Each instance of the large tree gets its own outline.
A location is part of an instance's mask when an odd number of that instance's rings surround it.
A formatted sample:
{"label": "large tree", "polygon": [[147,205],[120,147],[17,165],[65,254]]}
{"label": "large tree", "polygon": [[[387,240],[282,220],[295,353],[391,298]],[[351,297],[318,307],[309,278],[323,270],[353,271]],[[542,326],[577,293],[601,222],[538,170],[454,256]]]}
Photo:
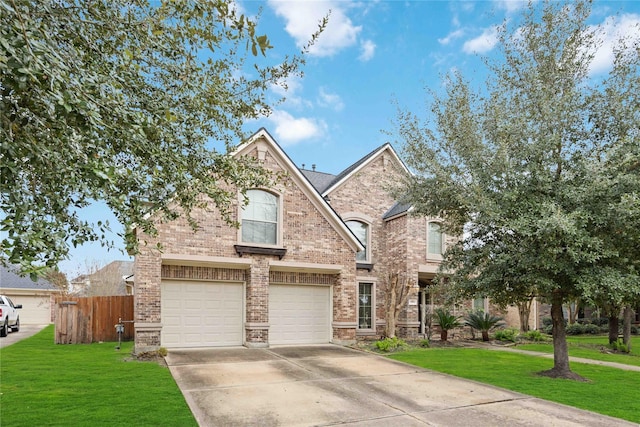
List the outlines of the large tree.
{"label": "large tree", "polygon": [[[550,303],[553,323],[554,367],[546,375],[578,378],[570,371],[562,305],[581,296],[591,277],[604,260],[614,260],[619,252],[615,244],[604,238],[603,227],[593,225],[614,218],[613,211],[632,201],[638,196],[620,188],[607,196],[610,203],[606,208],[611,215],[599,217],[588,196],[594,177],[590,173],[618,175],[615,171],[603,164],[602,160],[617,151],[637,160],[638,128],[636,119],[629,131],[605,143],[594,129],[597,125],[595,113],[600,104],[595,94],[609,89],[623,104],[635,106],[637,119],[638,93],[624,90],[624,83],[635,77],[633,64],[638,62],[638,50],[631,49],[627,55],[619,55],[619,80],[611,79],[601,85],[589,76],[589,67],[599,44],[597,34],[590,30],[586,22],[590,12],[590,3],[568,3],[545,2],[541,5],[532,3],[519,21],[506,22],[498,32],[502,56],[488,61],[489,71],[485,88],[477,90],[459,73],[445,78],[443,95],[432,91],[431,108],[425,119],[406,111],[399,111],[396,134],[404,147],[404,159],[415,172],[400,191],[418,214],[442,217],[448,232],[462,237],[446,254],[442,269],[450,274],[449,281],[465,296],[485,295],[506,301],[537,295]],[[594,286],[617,293],[619,283],[604,279]],[[613,268],[633,269],[629,263],[620,260]]]}
{"label": "large tree", "polygon": [[[3,233],[0,261],[20,264],[25,271],[42,272],[66,257],[70,246],[98,240],[107,243],[103,233],[110,227],[102,221],[91,225],[78,216],[78,210],[97,200],[104,201],[127,231],[133,223],[149,234],[155,231],[147,215],[150,210],[171,218],[179,212],[188,216],[193,208],[209,200],[229,220],[229,202],[237,197],[229,188],[243,189],[266,184],[270,176],[248,159],[232,159],[225,152],[244,137],[241,128],[246,120],[270,113],[266,89],[272,84],[282,84],[288,75],[299,73],[303,55],[297,55],[277,62],[265,56],[271,46],[267,36],[257,34],[256,22],[237,12],[232,0],[183,1],[109,0],[0,0],[0,204]],[[320,29],[310,29],[310,43],[315,39]],[[134,247],[136,241],[130,234],[126,244]]]}

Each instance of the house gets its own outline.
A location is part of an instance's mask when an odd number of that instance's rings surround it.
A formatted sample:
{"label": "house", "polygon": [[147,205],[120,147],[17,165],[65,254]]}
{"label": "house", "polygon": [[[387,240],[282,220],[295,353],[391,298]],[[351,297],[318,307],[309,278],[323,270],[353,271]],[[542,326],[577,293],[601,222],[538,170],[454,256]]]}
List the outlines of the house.
{"label": "house", "polygon": [[133,278],[134,262],[130,261],[112,261],[112,262],[100,268],[95,269],[92,273],[80,275],[70,281],[70,293],[77,296],[133,295]]}
{"label": "house", "polygon": [[[142,241],[135,262],[135,329],[136,353],[159,348],[229,346],[266,347],[270,345],[328,343],[344,344],[384,334],[386,286],[391,273],[403,278],[409,286],[410,295],[401,312],[397,329],[400,336],[415,337],[424,331],[431,284],[440,263],[447,240],[437,220],[411,216],[409,207],[398,204],[389,194],[389,185],[408,171],[391,146],[385,143],[336,176],[298,168],[266,130],[262,129],[236,150],[234,156],[254,156],[268,169],[286,174],[273,188],[256,188],[246,192],[250,203],[243,207],[240,196],[234,206],[234,217],[241,227],[231,227],[210,210],[193,212],[201,228],[195,233],[184,218],[157,224],[158,236],[136,236]],[[162,253],[155,249],[157,242],[163,246]]]}
{"label": "house", "polygon": [[52,308],[51,299],[52,295],[60,291],[53,284],[42,278],[40,278],[35,282],[29,277],[22,276],[18,274],[18,267],[14,266],[4,266],[0,265],[0,294],[8,296],[15,304],[21,304],[22,307],[19,311],[20,320],[21,324],[48,324],[52,322]]}

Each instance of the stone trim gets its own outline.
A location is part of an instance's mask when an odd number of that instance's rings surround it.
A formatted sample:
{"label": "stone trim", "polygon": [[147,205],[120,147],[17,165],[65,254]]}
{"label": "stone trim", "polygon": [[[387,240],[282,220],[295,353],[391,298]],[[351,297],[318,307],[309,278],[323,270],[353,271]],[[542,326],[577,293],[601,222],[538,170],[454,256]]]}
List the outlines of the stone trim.
{"label": "stone trim", "polygon": [[148,332],[159,331],[163,328],[161,323],[147,323],[135,322],[134,325],[135,330],[141,332]]}
{"label": "stone trim", "polygon": [[336,276],[332,274],[306,273],[298,272],[275,271],[271,270],[269,273],[269,284],[302,284],[323,285],[330,286],[335,284]]}
{"label": "stone trim", "polygon": [[356,329],[357,327],[357,322],[332,322],[332,327],[338,329]]}
{"label": "stone trim", "polygon": [[268,330],[271,324],[267,323],[263,323],[247,322],[245,324],[245,329],[258,330]]}
{"label": "stone trim", "polygon": [[238,245],[234,245],[237,254],[241,257],[245,254],[273,255],[277,256],[282,259],[288,250],[285,248],[272,248],[256,246]]}
{"label": "stone trim", "polygon": [[161,268],[161,279],[180,279],[197,280],[247,282],[247,270],[243,269],[220,268],[182,265],[167,265],[163,264]]}

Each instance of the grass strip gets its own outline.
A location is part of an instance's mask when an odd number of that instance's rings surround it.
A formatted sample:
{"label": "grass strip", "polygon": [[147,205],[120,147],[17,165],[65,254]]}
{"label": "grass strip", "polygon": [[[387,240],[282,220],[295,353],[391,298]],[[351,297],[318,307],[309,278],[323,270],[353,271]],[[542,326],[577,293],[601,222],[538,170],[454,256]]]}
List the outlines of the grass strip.
{"label": "grass strip", "polygon": [[54,327],[51,325],[32,337],[26,339],[0,350],[0,425],[15,426],[95,426],[99,425],[120,426],[198,426],[168,368],[153,362],[142,362],[131,360],[132,342],[124,342],[120,351],[116,350],[116,343],[96,343],[88,345],[54,345]]}
{"label": "grass strip", "polygon": [[586,383],[569,380],[540,377],[535,373],[552,368],[553,362],[547,359],[519,354],[480,349],[458,348],[435,348],[410,350],[392,354],[390,358],[408,363],[413,365],[496,386],[559,403],[627,420],[633,422],[640,423],[640,400],[637,396],[640,372],[632,372],[596,365],[571,363],[572,370],[591,381]]}
{"label": "grass strip", "polygon": [[[582,358],[640,366],[640,337],[632,337],[632,352],[628,354],[622,353],[611,353],[608,347],[608,336],[574,336],[572,337],[567,337],[569,355]],[[514,348],[525,350],[535,351],[547,353],[553,353],[553,344],[549,342],[545,343],[519,344]]]}

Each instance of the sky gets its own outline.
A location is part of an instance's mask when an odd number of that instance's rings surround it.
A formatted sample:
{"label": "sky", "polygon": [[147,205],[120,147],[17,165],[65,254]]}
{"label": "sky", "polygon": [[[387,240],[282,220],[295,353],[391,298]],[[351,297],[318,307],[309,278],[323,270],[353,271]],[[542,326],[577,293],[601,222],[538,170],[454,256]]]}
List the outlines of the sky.
{"label": "sky", "polygon": [[[528,3],[515,0],[455,1],[299,1],[238,1],[238,10],[248,16],[259,16],[258,32],[267,34],[274,48],[268,51],[266,60],[273,61],[297,53],[307,43],[322,17],[329,15],[328,25],[307,56],[303,77],[287,80],[287,92],[273,86],[268,95],[273,102],[285,96],[285,101],[276,105],[269,117],[246,123],[247,132],[265,127],[299,167],[337,174],[382,144],[395,141],[386,131],[392,131],[398,107],[423,116],[428,114],[427,90],[440,90],[443,76],[458,70],[468,79],[481,83],[487,74],[483,59],[497,53],[496,27],[506,21],[516,20]],[[600,27],[603,43],[592,64],[591,74],[594,78],[607,72],[612,62],[612,43],[623,35],[639,35],[640,0],[628,1],[594,1],[589,24]],[[87,266],[131,258],[116,249],[108,251],[96,243],[71,250],[71,259],[59,265],[69,278],[87,271]],[[97,204],[82,212],[88,220],[109,219],[115,234],[123,229],[103,205]],[[123,247],[114,233],[117,248]]]}

